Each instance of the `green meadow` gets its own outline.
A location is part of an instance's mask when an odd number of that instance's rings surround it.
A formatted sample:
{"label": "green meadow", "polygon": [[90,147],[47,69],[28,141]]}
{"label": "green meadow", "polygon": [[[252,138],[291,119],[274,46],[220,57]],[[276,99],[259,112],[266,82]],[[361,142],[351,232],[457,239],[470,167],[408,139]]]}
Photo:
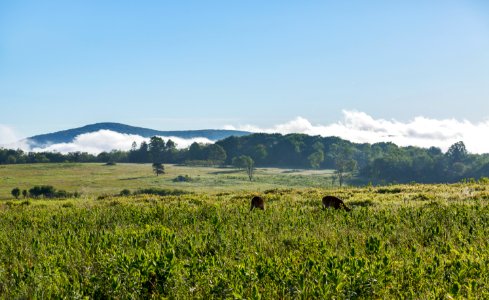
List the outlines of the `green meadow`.
{"label": "green meadow", "polygon": [[[250,191],[262,191],[267,189],[293,187],[301,188],[308,187],[330,187],[332,170],[303,170],[268,168],[258,168],[255,172],[254,181],[250,182],[245,172],[232,168],[198,167],[191,167],[165,164],[165,174],[157,176],[152,172],[151,164],[126,164],[106,165],[98,163],[68,163],[62,164],[49,163],[39,164],[0,165],[0,199],[7,199],[12,198],[11,191],[15,186],[26,190],[36,185],[51,185],[58,189],[62,189],[71,192],[77,191],[86,196],[94,196],[118,193],[123,189],[135,190],[143,188],[155,188],[178,189],[195,192],[213,193],[227,191],[245,190]],[[175,182],[175,178],[186,175],[190,178],[190,182]]]}
{"label": "green meadow", "polygon": [[[113,166],[93,164],[0,165],[0,277],[0,298],[7,299],[67,298],[72,299],[369,299],[414,299],[489,298],[489,185],[486,181],[452,184],[424,185],[420,184],[339,188],[331,185],[331,171],[258,169],[254,181],[250,183],[245,173],[229,168],[212,168],[165,165],[166,173],[158,177],[151,173],[151,165],[120,164]],[[15,187],[26,189],[40,184],[82,193],[82,197],[63,199],[13,199],[9,192]],[[162,196],[151,194],[117,196],[122,189],[133,191],[145,188],[179,189],[188,193],[178,196]],[[334,195],[343,199],[352,212],[320,208],[323,195]],[[265,210],[250,211],[250,198],[260,194],[265,200]],[[178,175],[189,175],[189,182],[174,182]]]}

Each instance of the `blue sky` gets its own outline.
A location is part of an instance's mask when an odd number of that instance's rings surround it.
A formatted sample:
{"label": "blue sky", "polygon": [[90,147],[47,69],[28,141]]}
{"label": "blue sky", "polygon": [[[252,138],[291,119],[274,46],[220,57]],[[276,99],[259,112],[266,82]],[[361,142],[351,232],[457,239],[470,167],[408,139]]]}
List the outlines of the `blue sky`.
{"label": "blue sky", "polygon": [[0,125],[11,128],[21,137],[69,128],[96,122],[113,121],[162,130],[216,128],[248,124],[268,128],[300,116],[315,124],[327,124],[342,120],[342,110],[363,112],[374,118],[407,122],[418,116],[435,119],[454,119],[481,122],[489,118],[489,1],[179,1],[0,1]]}

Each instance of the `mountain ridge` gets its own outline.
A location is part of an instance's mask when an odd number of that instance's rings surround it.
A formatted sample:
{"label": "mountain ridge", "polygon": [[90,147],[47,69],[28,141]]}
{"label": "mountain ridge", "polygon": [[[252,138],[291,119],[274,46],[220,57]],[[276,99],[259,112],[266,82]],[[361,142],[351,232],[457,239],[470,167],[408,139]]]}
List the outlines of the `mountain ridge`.
{"label": "mountain ridge", "polygon": [[215,141],[231,136],[242,136],[251,134],[251,132],[235,130],[213,129],[187,130],[182,130],[164,131],[141,127],[133,126],[125,124],[113,122],[102,122],[98,123],[90,124],[80,127],[43,134],[33,136],[26,139],[32,146],[41,147],[45,147],[52,144],[65,143],[71,143],[78,135],[95,132],[102,130],[109,130],[124,134],[138,135],[147,138],[154,136],[171,136],[189,139],[194,138],[203,137]]}

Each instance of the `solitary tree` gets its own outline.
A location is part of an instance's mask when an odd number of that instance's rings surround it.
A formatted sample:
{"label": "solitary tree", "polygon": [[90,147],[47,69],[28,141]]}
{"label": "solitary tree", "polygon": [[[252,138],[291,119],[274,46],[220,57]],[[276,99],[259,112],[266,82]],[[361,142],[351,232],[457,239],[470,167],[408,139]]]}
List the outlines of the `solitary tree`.
{"label": "solitary tree", "polygon": [[153,172],[158,176],[159,174],[163,174],[165,173],[164,171],[164,167],[162,163],[153,163],[152,168],[153,166]]}
{"label": "solitary tree", "polygon": [[28,192],[25,188],[22,192],[23,197],[26,198],[27,198],[28,194]]}
{"label": "solitary tree", "polygon": [[252,181],[254,173],[254,162],[252,158],[248,156],[247,155],[245,161],[246,171],[250,181]]}
{"label": "solitary tree", "polygon": [[21,192],[19,188],[17,187],[13,189],[12,189],[11,193],[17,200],[18,198],[19,197]]}
{"label": "solitary tree", "polygon": [[232,162],[235,167],[239,169],[243,169],[246,171],[250,181],[252,181],[254,173],[254,162],[252,158],[248,156],[242,155],[241,156],[233,158]]}
{"label": "solitary tree", "polygon": [[340,188],[346,179],[351,176],[353,172],[357,169],[357,162],[352,158],[353,154],[352,147],[347,144],[332,144],[331,148],[335,165],[335,174],[339,182]]}
{"label": "solitary tree", "polygon": [[355,160],[351,159],[347,159],[343,160],[337,160],[335,163],[336,168],[335,173],[338,179],[340,187],[341,187],[344,182],[344,180],[351,176],[353,172],[357,169],[357,163]]}

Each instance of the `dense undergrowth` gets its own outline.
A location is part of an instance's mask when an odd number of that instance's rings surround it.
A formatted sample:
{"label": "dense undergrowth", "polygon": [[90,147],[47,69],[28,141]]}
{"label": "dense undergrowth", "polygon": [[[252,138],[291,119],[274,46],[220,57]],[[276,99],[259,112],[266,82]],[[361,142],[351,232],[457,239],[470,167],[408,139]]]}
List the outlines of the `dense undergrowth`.
{"label": "dense undergrowth", "polygon": [[[255,299],[362,298],[441,298],[449,296],[468,298],[489,298],[489,207],[485,204],[489,196],[489,188],[481,184],[458,184],[454,185],[406,185],[378,188],[352,188],[339,190],[299,189],[276,189],[261,193],[267,202],[265,211],[249,211],[249,200],[252,194],[245,192],[228,192],[217,194],[190,194],[175,196],[140,195],[107,197],[101,200],[81,199],[46,201],[40,200],[3,202],[0,212],[0,295],[4,298],[117,298],[251,298]],[[341,196],[351,208],[351,212],[320,209],[320,197],[326,194]]]}

